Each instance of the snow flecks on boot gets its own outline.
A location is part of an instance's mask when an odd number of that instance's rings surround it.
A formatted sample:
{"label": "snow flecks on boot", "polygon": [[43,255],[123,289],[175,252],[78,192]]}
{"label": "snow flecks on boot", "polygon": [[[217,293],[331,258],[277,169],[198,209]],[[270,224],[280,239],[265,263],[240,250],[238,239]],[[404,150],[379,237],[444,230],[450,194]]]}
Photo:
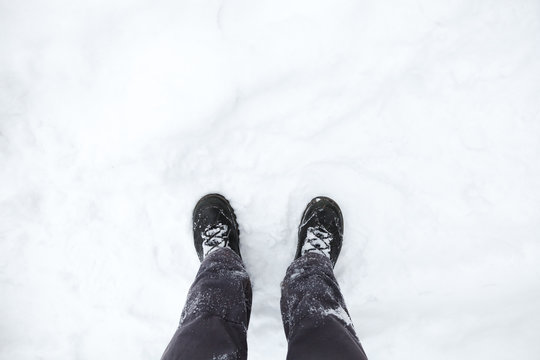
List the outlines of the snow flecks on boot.
{"label": "snow flecks on boot", "polygon": [[202,244],[204,257],[208,256],[212,252],[220,248],[230,248],[228,238],[230,231],[229,227],[227,225],[220,223],[213,225],[208,225],[201,233],[201,237],[204,239]]}
{"label": "snow flecks on boot", "polygon": [[330,244],[333,240],[333,236],[322,226],[316,226],[314,227],[309,227],[307,230],[306,239],[302,248],[301,254],[304,255],[309,252],[313,252],[318,253],[330,258]]}

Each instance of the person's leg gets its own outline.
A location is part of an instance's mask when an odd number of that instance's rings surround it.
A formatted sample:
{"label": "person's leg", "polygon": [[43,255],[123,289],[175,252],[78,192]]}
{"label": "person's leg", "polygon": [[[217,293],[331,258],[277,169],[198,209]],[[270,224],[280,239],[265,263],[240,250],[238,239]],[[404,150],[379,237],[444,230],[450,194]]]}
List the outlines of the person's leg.
{"label": "person's leg", "polygon": [[234,211],[227,200],[222,195],[211,194],[202,198],[195,207],[193,214],[193,229],[195,249],[201,261],[200,269],[190,290],[181,317],[179,326],[163,355],[161,360],[209,360],[213,359],[226,360],[245,360],[247,356],[246,334],[250,316],[252,293],[250,281],[241,259],[239,245],[239,231]]}
{"label": "person's leg", "polygon": [[331,260],[323,255],[312,253],[308,253],[295,260],[289,267],[282,285],[281,310],[285,332],[288,342],[288,352],[287,359],[294,360],[340,359],[344,360],[355,359],[367,359],[363,349],[357,337],[342,295],[334,275]]}
{"label": "person's leg", "polygon": [[295,259],[288,269],[282,284],[281,311],[285,333],[288,343],[288,360],[322,360],[333,359],[350,360],[354,359],[363,360],[367,358],[356,334],[333,270],[341,249],[343,238],[343,218],[339,206],[331,199],[324,197],[316,197],[309,203],[303,215],[299,228],[298,246]]}
{"label": "person's leg", "polygon": [[191,288],[181,316],[180,325],[163,355],[162,360],[199,359],[213,359],[234,360],[247,358],[247,350],[246,335],[250,315],[252,295],[250,281],[239,256],[231,250],[226,248],[217,250],[206,256]]}

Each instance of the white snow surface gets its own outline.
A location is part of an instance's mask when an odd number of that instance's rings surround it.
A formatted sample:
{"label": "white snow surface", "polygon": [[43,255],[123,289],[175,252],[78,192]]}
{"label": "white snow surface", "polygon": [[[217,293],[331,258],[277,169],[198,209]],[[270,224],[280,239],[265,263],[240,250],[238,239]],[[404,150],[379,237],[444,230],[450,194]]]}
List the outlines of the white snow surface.
{"label": "white snow surface", "polygon": [[335,270],[356,330],[370,359],[538,360],[540,356],[540,4],[539,0],[362,0],[258,0],[84,0],[1,0],[0,5],[0,359],[158,359],[175,331],[186,295],[199,263],[192,244],[191,213],[195,202],[204,194],[218,191],[230,199],[240,222],[242,254],[254,288],[252,320],[248,333],[250,359],[285,359],[286,345],[279,312],[280,282],[295,253],[297,226],[306,203],[318,194],[333,197],[341,206],[345,219],[344,248]]}

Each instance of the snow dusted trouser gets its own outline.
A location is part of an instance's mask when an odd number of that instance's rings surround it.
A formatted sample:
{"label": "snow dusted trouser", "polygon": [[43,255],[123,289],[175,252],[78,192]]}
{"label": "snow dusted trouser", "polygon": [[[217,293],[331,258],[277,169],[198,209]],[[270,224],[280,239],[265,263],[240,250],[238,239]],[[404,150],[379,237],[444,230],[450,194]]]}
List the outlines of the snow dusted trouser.
{"label": "snow dusted trouser", "polygon": [[226,247],[214,251],[206,256],[190,289],[185,306],[182,313],[179,326],[163,355],[161,360],[234,360],[247,358],[247,348],[246,335],[251,309],[252,293],[250,281],[241,259],[236,253]]}
{"label": "snow dusted trouser", "polygon": [[[225,248],[214,251],[204,259],[190,291],[181,316],[180,325],[165,351],[161,360],[245,360],[247,356],[246,334],[250,315],[252,295],[250,282],[240,257],[230,249]],[[321,255],[309,253],[292,262],[288,269],[282,285],[281,309],[285,333],[289,343],[287,360],[316,360],[320,359],[361,360],[367,359],[357,338],[348,314],[329,259]]]}
{"label": "snow dusted trouser", "polygon": [[336,279],[334,275],[331,261],[325,256],[314,253],[308,253],[293,261],[289,267],[282,283],[281,311],[285,333],[288,341],[288,360],[326,360],[330,359],[351,360],[366,360],[367,358],[355,332]]}

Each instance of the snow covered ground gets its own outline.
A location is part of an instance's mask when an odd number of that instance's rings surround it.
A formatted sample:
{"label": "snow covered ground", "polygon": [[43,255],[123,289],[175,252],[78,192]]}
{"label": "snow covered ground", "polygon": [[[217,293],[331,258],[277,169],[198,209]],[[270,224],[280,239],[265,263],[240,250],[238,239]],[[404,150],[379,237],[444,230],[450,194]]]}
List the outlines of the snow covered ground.
{"label": "snow covered ground", "polygon": [[208,191],[225,193],[235,207],[241,227],[242,252],[254,285],[254,305],[248,339],[251,359],[283,359],[287,350],[279,312],[279,284],[294,253],[296,228],[305,205],[315,195],[330,195],[340,203],[345,217],[345,245],[335,271],[362,342],[370,359],[538,360],[540,356],[540,6],[539,0],[387,0],[303,0],[90,0],[0,0],[0,333],[0,359],[159,359],[176,327],[187,291],[199,264],[192,246],[190,216],[194,203]]}

